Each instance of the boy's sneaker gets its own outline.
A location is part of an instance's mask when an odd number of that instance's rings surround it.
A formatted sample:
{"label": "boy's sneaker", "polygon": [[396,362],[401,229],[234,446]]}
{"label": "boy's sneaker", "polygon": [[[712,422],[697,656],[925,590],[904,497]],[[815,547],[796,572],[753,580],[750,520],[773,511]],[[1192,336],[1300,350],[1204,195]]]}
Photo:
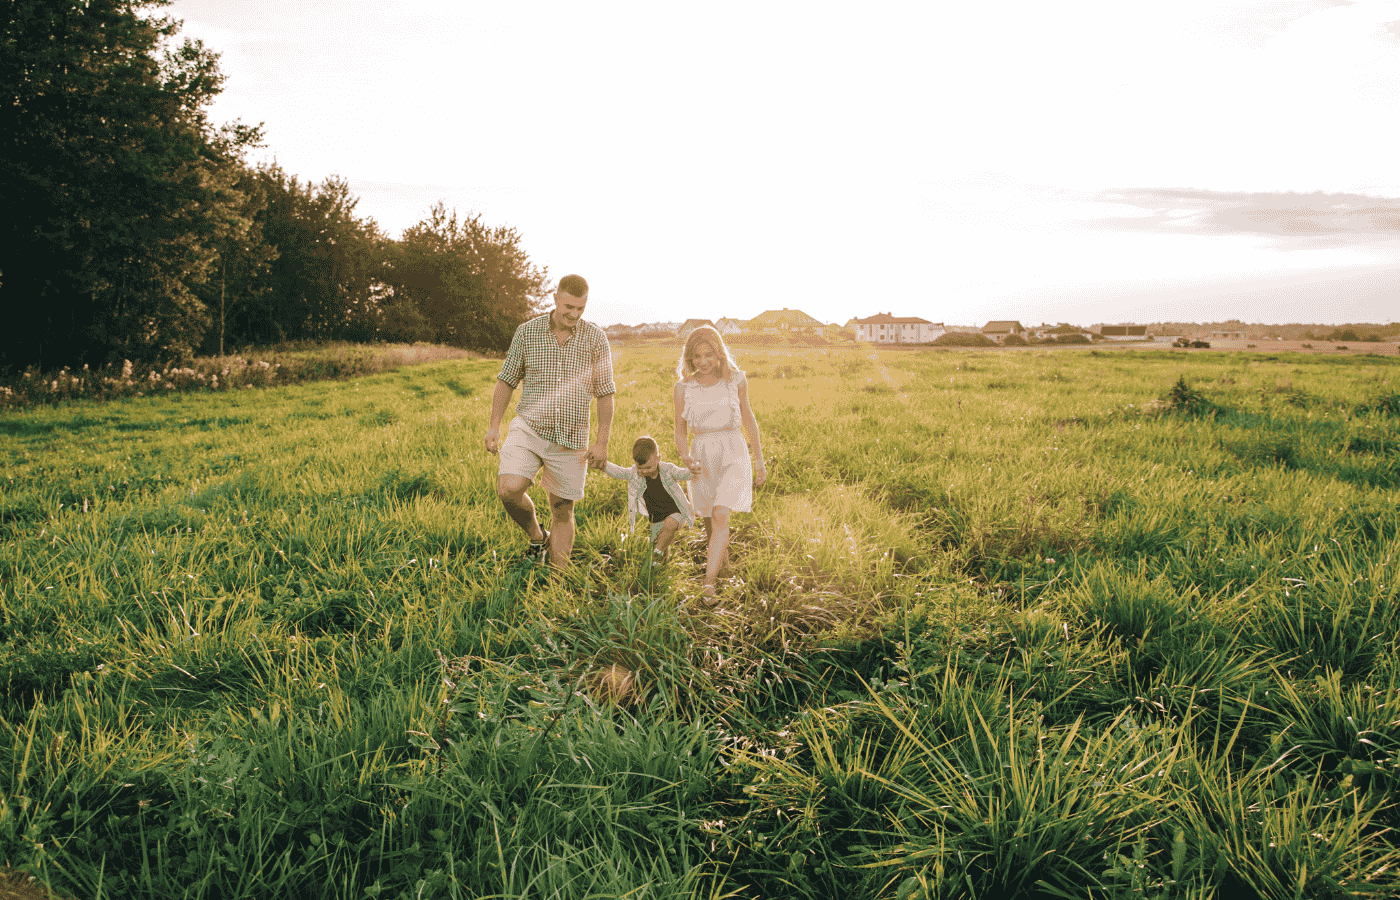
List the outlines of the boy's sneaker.
{"label": "boy's sneaker", "polygon": [[537,565],[548,565],[548,551],[550,536],[548,531],[542,529],[543,536],[540,542],[530,541],[527,546],[525,553],[525,559]]}
{"label": "boy's sneaker", "polygon": [[650,562],[650,568],[655,569],[660,568],[664,566],[666,561],[666,556],[659,550],[654,550]]}

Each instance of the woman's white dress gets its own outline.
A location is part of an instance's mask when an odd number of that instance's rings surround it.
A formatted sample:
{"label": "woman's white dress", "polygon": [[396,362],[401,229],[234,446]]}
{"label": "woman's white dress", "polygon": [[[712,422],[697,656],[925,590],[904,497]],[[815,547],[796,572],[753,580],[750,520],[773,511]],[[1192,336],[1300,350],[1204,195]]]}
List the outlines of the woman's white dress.
{"label": "woman's white dress", "polygon": [[738,390],[745,377],[742,372],[734,371],[728,380],[722,379],[713,385],[703,386],[691,379],[681,382],[684,389],[682,417],[688,424],[691,434],[690,455],[699,460],[702,470],[691,482],[691,496],[696,515],[705,518],[711,515],[713,507],[720,506],[735,512],[751,512],[753,492],[753,473],[749,450],[743,433]]}

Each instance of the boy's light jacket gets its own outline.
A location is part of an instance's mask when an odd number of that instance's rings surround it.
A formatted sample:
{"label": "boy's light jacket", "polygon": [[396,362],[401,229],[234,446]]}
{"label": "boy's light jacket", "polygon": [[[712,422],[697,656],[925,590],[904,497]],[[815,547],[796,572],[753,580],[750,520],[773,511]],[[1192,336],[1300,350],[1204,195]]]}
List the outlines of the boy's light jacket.
{"label": "boy's light jacket", "polygon": [[[608,461],[605,473],[611,477],[628,482],[627,508],[629,515],[629,533],[633,530],[637,514],[649,517],[645,502],[646,477],[638,473],[636,465],[626,469]],[[677,482],[693,479],[693,474],[686,468],[664,461],[659,461],[658,474],[667,492],[675,502],[684,525],[693,525],[695,520],[694,512],[686,492]]]}

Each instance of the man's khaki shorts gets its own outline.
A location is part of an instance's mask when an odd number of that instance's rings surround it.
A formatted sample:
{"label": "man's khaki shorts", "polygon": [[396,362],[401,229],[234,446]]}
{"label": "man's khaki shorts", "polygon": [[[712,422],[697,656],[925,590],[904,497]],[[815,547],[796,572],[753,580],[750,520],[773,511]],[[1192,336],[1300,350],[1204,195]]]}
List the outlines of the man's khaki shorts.
{"label": "man's khaki shorts", "polygon": [[540,470],[544,470],[539,482],[545,491],[563,499],[577,501],[583,497],[586,477],[586,450],[574,449],[550,442],[541,437],[518,415],[510,423],[507,436],[499,450],[499,475],[515,475],[534,481]]}

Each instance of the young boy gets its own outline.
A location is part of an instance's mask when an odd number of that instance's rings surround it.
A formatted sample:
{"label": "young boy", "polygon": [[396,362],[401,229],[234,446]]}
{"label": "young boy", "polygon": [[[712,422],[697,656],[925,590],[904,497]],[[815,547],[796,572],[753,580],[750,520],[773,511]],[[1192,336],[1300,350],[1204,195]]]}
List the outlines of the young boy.
{"label": "young boy", "polygon": [[629,533],[634,527],[637,514],[646,515],[650,521],[654,551],[653,566],[663,562],[676,533],[682,524],[694,524],[694,513],[685,490],[677,483],[693,478],[693,471],[661,460],[657,443],[652,437],[644,435],[635,441],[632,452],[635,465],[625,469],[610,462],[606,465],[606,475],[628,482],[627,508],[629,515]]}

